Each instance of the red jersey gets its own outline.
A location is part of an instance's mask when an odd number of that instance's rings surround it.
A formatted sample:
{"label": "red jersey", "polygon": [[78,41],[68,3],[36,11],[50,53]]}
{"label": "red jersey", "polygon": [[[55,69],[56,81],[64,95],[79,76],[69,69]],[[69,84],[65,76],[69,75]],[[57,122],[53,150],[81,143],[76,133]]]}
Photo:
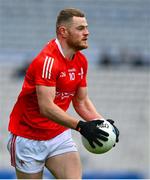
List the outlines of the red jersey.
{"label": "red jersey", "polygon": [[20,93],[16,103],[10,115],[9,131],[16,135],[31,139],[38,140],[47,140],[52,138],[56,136],[66,130],[68,128],[59,124],[48,118],[41,115],[38,104],[36,92],[36,85],[52,86],[56,86],[56,93],[54,101],[59,107],[65,111],[67,110],[74,95],[75,95],[76,91],[79,87],[86,87],[87,61],[85,57],[82,53],[78,51],[76,53],[71,61],[67,60],[64,56],[62,51],[58,40],[56,39],[48,43],[32,62],[27,70],[22,89]]}

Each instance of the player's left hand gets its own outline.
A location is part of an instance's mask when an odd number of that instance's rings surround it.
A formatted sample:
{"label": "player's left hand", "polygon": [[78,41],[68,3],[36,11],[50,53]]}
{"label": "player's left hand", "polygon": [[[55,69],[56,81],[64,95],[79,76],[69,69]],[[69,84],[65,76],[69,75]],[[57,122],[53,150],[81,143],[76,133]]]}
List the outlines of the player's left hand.
{"label": "player's left hand", "polygon": [[108,122],[114,127],[116,135],[116,143],[120,142],[119,141],[119,137],[120,133],[118,129],[114,124],[114,120],[110,119],[107,119]]}

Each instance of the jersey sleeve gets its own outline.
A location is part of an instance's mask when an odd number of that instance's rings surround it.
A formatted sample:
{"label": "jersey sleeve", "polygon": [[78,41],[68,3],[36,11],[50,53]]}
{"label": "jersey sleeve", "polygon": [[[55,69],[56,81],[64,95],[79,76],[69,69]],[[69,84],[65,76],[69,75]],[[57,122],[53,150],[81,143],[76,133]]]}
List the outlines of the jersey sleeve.
{"label": "jersey sleeve", "polygon": [[42,54],[38,56],[34,63],[34,76],[35,84],[38,85],[52,86],[56,86],[56,81],[58,70],[57,63],[55,58],[49,55],[43,54]]}

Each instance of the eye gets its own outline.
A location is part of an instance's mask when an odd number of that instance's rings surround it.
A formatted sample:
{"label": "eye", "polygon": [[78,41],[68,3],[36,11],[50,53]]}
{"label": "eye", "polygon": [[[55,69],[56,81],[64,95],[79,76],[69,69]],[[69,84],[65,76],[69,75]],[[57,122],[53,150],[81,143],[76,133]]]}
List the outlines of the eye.
{"label": "eye", "polygon": [[83,30],[87,27],[83,26],[79,26],[78,25],[77,30]]}
{"label": "eye", "polygon": [[78,27],[77,30],[83,30],[83,27]]}

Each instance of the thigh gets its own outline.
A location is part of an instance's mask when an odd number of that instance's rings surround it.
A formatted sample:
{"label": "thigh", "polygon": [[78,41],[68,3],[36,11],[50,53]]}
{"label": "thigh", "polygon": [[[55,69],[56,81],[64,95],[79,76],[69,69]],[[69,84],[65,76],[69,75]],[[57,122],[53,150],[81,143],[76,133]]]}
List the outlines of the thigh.
{"label": "thigh", "polygon": [[42,179],[43,175],[43,171],[36,173],[29,174],[27,173],[22,172],[16,169],[16,173],[17,179]]}
{"label": "thigh", "polygon": [[82,173],[81,163],[79,153],[77,152],[68,152],[63,154],[62,154],[51,157],[46,161],[46,166],[52,173],[56,178],[61,179],[81,179]]}

